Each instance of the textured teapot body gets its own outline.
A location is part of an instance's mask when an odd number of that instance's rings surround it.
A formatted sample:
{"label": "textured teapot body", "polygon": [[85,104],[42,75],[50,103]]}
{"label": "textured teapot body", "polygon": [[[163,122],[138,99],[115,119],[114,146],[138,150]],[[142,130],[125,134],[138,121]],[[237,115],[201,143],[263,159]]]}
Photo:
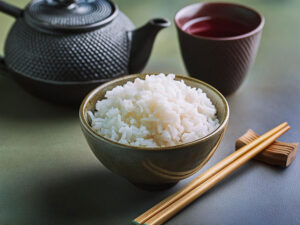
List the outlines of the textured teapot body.
{"label": "textured teapot body", "polygon": [[129,40],[128,31],[135,29],[132,23],[122,12],[119,12],[116,18],[110,23],[100,28],[85,32],[73,33],[75,32],[64,32],[35,29],[25,22],[23,18],[17,20],[9,33],[5,46],[5,61],[8,68],[29,78],[43,80],[50,82],[61,81],[88,81],[113,78],[128,73],[128,68],[130,53],[131,41]]}
{"label": "textured teapot body", "polygon": [[13,16],[16,20],[8,35],[4,49],[5,57],[0,57],[0,74],[6,74],[14,79],[27,90],[35,95],[55,101],[73,103],[79,103],[87,93],[97,86],[113,78],[132,73],[137,73],[141,71],[148,61],[156,34],[162,29],[170,25],[169,21],[165,19],[153,19],[140,28],[135,29],[131,21],[120,11],[116,5],[108,0],[34,0],[23,10],[0,0],[0,11]]}

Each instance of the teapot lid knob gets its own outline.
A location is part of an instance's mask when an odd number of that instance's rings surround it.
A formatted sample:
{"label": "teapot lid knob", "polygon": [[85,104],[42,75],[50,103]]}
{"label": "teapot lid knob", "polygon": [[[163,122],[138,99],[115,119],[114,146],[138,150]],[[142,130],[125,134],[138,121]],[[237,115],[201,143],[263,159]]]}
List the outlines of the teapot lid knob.
{"label": "teapot lid knob", "polygon": [[47,0],[47,3],[51,5],[55,5],[64,7],[68,7],[76,3],[78,1],[76,0]]}
{"label": "teapot lid knob", "polygon": [[109,0],[33,0],[26,8],[24,14],[25,19],[28,24],[36,28],[49,29],[53,31],[57,31],[61,30],[68,31],[79,32],[83,30],[89,30],[97,28],[106,24],[112,21],[116,17],[118,13],[118,9],[116,5]]}

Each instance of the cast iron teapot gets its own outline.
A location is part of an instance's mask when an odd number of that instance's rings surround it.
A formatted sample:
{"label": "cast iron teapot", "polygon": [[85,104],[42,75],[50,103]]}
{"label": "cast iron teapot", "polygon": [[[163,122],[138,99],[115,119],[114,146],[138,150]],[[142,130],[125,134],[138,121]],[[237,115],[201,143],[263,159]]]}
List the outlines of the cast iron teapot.
{"label": "cast iron teapot", "polygon": [[92,89],[100,84],[118,76],[140,72],[144,67],[150,55],[154,39],[159,30],[170,25],[168,20],[161,18],[153,19],[141,28],[135,30],[131,21],[120,11],[116,5],[108,0],[34,0],[23,10],[0,0],[0,11],[13,16],[16,20],[8,35],[5,46],[5,58],[0,58],[0,73],[13,77],[19,84],[32,93],[52,100],[71,103],[78,102]]}

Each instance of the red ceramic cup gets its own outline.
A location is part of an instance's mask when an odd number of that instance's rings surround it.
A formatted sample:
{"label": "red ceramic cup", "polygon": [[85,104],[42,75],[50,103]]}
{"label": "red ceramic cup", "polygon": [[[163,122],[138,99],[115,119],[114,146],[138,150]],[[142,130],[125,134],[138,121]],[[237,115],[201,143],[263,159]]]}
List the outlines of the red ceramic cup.
{"label": "red ceramic cup", "polygon": [[[225,95],[231,94],[237,90],[243,81],[247,73],[255,58],[259,44],[264,23],[264,18],[261,14],[254,10],[245,6],[237,4],[212,2],[213,3],[198,3],[187,6],[178,11],[175,17],[175,23],[177,28],[181,51],[182,56],[187,70],[190,75],[206,82],[212,85]],[[216,32],[203,32],[214,24],[210,24],[211,20],[215,20],[217,27],[220,31],[227,26],[226,21],[230,21],[234,24],[238,24],[243,25],[245,29],[236,29],[232,26],[232,33],[228,32],[224,34]],[[207,20],[206,24],[199,24],[193,23],[198,20]],[[192,33],[200,29],[199,33]]]}

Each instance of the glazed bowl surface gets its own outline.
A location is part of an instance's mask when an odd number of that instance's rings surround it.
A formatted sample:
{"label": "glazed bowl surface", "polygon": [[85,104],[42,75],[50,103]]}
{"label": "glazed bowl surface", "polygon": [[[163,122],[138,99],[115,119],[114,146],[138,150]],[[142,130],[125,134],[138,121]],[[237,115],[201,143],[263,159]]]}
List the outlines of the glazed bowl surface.
{"label": "glazed bowl surface", "polygon": [[110,140],[100,135],[91,127],[87,112],[94,111],[96,102],[104,98],[106,92],[119,85],[123,85],[129,81],[133,81],[137,78],[145,79],[146,74],[135,74],[115,79],[100,86],[93,90],[86,96],[81,105],[79,114],[82,131],[92,151],[102,164],[113,172],[125,178],[132,183],[140,187],[148,189],[161,189],[169,187],[175,184],[179,181],[192,175],[202,168],[215,152],[223,137],[228,123],[229,115],[229,107],[225,98],[221,93],[211,86],[199,80],[186,76],[180,75],[176,75],[175,80],[183,80],[185,84],[193,87],[200,88],[205,92],[217,109],[217,116],[219,120],[219,126],[216,130],[204,137],[191,142],[175,146],[150,148],[151,147],[141,147],[126,145]]}

